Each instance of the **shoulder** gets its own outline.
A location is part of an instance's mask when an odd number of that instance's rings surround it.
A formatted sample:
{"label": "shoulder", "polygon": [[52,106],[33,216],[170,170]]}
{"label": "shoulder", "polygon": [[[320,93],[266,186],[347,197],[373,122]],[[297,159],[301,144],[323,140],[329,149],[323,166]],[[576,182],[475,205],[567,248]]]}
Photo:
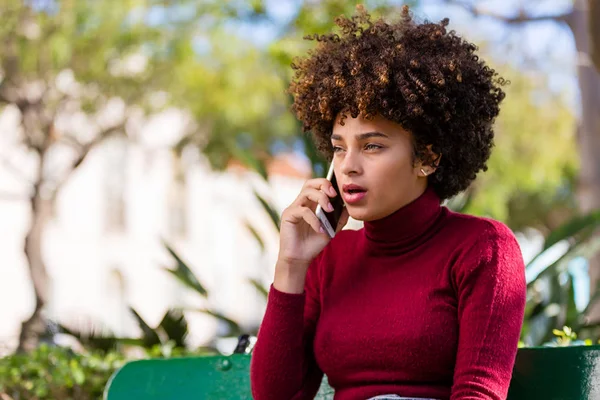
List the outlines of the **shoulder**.
{"label": "shoulder", "polygon": [[447,222],[444,226],[448,233],[454,233],[463,245],[458,247],[486,246],[511,246],[516,245],[518,248],[518,243],[514,233],[508,226],[501,222],[490,218],[481,217],[458,213],[448,210]]}
{"label": "shoulder", "polygon": [[524,262],[520,246],[515,235],[510,228],[503,223],[493,219],[449,212],[448,221],[446,228],[449,236],[453,237],[455,242],[453,256],[455,273],[468,273],[480,268],[484,268],[489,271],[519,273],[524,272]]}

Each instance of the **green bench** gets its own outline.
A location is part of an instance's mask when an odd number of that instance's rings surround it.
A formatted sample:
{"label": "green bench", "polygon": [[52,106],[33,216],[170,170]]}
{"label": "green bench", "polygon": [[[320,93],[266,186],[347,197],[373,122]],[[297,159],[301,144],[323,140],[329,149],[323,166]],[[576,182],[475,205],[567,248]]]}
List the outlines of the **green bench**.
{"label": "green bench", "polygon": [[[234,354],[229,356],[196,357],[160,360],[155,359],[134,361],[126,364],[112,376],[106,388],[104,396],[104,400],[225,400],[229,399],[242,400],[251,399],[249,375],[250,355]],[[545,347],[519,349],[507,400],[600,400],[600,346],[574,346],[570,347],[549,348]],[[323,400],[333,398],[333,392],[325,378],[316,399]]]}

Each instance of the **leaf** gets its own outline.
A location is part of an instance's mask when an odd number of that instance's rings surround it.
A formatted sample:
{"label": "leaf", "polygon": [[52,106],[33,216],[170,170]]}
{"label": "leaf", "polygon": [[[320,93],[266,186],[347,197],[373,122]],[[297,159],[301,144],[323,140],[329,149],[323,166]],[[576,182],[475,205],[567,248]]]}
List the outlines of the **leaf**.
{"label": "leaf", "polygon": [[120,344],[125,345],[133,346],[144,347],[144,343],[143,339],[139,338],[115,338],[115,341]]}
{"label": "leaf", "polygon": [[114,350],[119,342],[118,338],[115,337],[113,333],[105,327],[101,327],[96,324],[91,323],[86,326],[79,329],[69,328],[61,324],[57,323],[58,331],[62,332],[75,338],[86,348],[104,351]]}
{"label": "leaf", "polygon": [[278,232],[280,228],[280,217],[279,215],[271,205],[259,194],[254,189],[254,194],[270,217],[270,218]]}
{"label": "leaf", "polygon": [[596,229],[600,223],[600,210],[595,211],[585,215],[575,217],[568,221],[564,224],[550,233],[546,239],[542,251],[547,250],[555,244],[561,241],[572,237],[587,229]]}
{"label": "leaf", "polygon": [[162,240],[165,247],[177,263],[175,270],[168,268],[162,268],[166,271],[170,273],[178,279],[182,283],[186,286],[192,289],[198,293],[202,296],[206,297],[209,293],[207,291],[184,261],[179,256],[166,241]]}
{"label": "leaf", "polygon": [[168,309],[158,326],[165,332],[168,339],[173,341],[176,347],[185,347],[185,340],[189,333],[188,323],[181,309]]}
{"label": "leaf", "polygon": [[228,326],[229,331],[229,335],[233,336],[237,336],[241,334],[242,330],[238,323],[229,318],[222,314],[216,311],[208,309],[199,309],[198,311],[214,317]]}
{"label": "leaf", "polygon": [[[568,263],[576,257],[583,257],[588,259],[595,255],[600,249],[600,237],[592,235],[592,232],[591,232],[573,242],[565,253],[557,260],[545,268],[533,279],[526,285],[528,289],[532,287],[538,279],[550,275],[554,275],[565,269]],[[533,260],[527,264],[527,268],[532,264]]]}
{"label": "leaf", "polygon": [[138,313],[135,309],[129,306],[129,310],[135,318],[138,325],[142,331],[142,341],[145,348],[150,348],[155,345],[160,345],[161,341],[156,331],[149,326]]}
{"label": "leaf", "polygon": [[249,221],[246,221],[245,224],[246,227],[251,233],[257,241],[261,249],[261,251],[264,251],[265,250],[265,246],[264,242],[259,234],[255,229],[250,223]]}
{"label": "leaf", "polygon": [[260,294],[262,294],[265,299],[268,298],[268,291],[258,280],[254,279],[249,279],[249,281],[255,288]]}

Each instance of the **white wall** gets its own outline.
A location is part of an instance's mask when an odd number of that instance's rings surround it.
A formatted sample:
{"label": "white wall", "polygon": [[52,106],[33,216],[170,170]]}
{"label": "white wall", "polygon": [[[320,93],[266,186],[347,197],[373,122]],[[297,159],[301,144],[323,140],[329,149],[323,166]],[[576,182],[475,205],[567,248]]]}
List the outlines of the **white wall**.
{"label": "white wall", "polygon": [[[251,191],[253,186],[261,188],[267,197],[271,196],[281,211],[298,193],[304,179],[277,176],[269,189],[254,173],[236,170],[220,173],[211,171],[205,160],[186,157],[187,234],[183,238],[169,234],[168,208],[169,190],[173,181],[173,157],[169,147],[172,140],[160,140],[157,130],[182,129],[182,115],[169,112],[153,120],[142,135],[155,139],[128,145],[125,153],[117,142],[109,142],[96,149],[72,177],[59,196],[54,218],[49,225],[44,238],[43,251],[51,279],[52,294],[47,313],[63,323],[80,324],[95,320],[121,335],[136,335],[136,325],[127,313],[126,305],[131,304],[151,326],[159,322],[166,309],[179,305],[199,307],[211,306],[248,326],[257,325],[264,311],[264,301],[246,281],[248,277],[260,278],[266,285],[271,282],[278,244],[276,232]],[[0,346],[6,350],[15,347],[20,324],[33,310],[33,295],[22,248],[29,218],[27,202],[0,199]],[[161,245],[161,237],[167,238],[194,270],[211,294],[209,303],[183,288],[161,268],[174,264]],[[107,179],[123,178],[126,228],[122,231],[106,229]],[[201,344],[213,336],[217,327],[213,318],[190,312],[191,345]],[[0,190],[17,191],[21,187],[10,171],[0,165]],[[14,146],[14,137],[5,134],[0,140],[4,156],[10,154],[15,165],[27,166],[24,156],[16,157],[10,146]],[[264,254],[244,225],[246,218],[263,234],[267,250]],[[15,119],[0,115],[0,130],[14,130]],[[124,165],[118,164],[120,154],[127,154]]]}

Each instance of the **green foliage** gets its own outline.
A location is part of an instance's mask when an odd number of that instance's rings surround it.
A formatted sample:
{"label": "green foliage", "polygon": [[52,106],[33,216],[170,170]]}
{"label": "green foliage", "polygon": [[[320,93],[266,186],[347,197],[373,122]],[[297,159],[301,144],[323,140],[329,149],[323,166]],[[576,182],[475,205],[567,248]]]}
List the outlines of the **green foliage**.
{"label": "green foliage", "polygon": [[279,230],[280,226],[280,218],[279,214],[275,209],[268,201],[255,191],[254,192],[255,196],[269,216],[275,228],[275,229]]}
{"label": "green foliage", "polygon": [[[76,353],[67,348],[42,344],[32,352],[25,354],[14,354],[0,359],[0,399],[21,400],[96,400],[101,399],[105,387],[112,374],[131,358],[126,357],[123,351],[104,351],[87,348],[84,354]],[[164,343],[156,344],[147,348],[140,354],[142,358],[165,358],[219,354],[213,348],[200,348],[193,351],[187,350],[174,341],[170,340]]]}
{"label": "green foliage", "polygon": [[[162,6],[155,2],[126,1],[112,3],[89,1],[57,0],[33,7],[34,2],[18,2],[3,0],[0,5],[5,23],[0,35],[6,45],[0,53],[5,78],[3,84],[8,87],[28,81],[41,80],[51,90],[57,77],[62,71],[71,71],[79,82],[93,85],[95,89],[86,94],[95,98],[91,103],[97,106],[99,101],[116,95],[128,102],[138,100],[153,89],[165,89],[173,83],[171,68],[193,55],[184,51],[192,36],[192,28],[199,10],[190,6],[194,3],[188,2],[188,14],[178,13],[180,17],[175,21],[167,15],[176,7]],[[164,10],[165,18],[158,23],[147,23],[152,14],[157,15],[160,9]],[[53,108],[60,106],[63,99],[54,102],[44,99],[44,107]]]}
{"label": "green foliage", "polygon": [[[137,348],[153,354],[158,351],[171,353],[186,351],[185,339],[189,333],[187,320],[182,310],[178,309],[171,309],[167,310],[157,327],[151,327],[134,308],[129,307],[129,311],[140,328],[141,336],[137,338],[117,337],[106,328],[98,329],[93,325],[83,327],[79,329],[71,328],[59,324],[58,327],[60,332],[71,336],[78,340],[84,348],[107,352],[117,350],[123,350],[129,348]],[[211,352],[217,352],[210,348]]]}
{"label": "green foliage", "polygon": [[[157,326],[151,327],[134,308],[129,307],[129,311],[140,329],[141,333],[140,337],[135,338],[117,337],[107,329],[98,329],[94,326],[87,326],[82,329],[74,329],[59,325],[60,332],[67,334],[77,339],[85,348],[103,351],[125,350],[131,348],[141,350],[149,357],[167,357],[175,355],[192,354],[217,354],[220,352],[212,344],[191,350],[186,346],[186,339],[189,333],[189,327],[183,311],[200,312],[215,318],[227,328],[224,336],[238,336],[242,334],[243,330],[236,321],[217,311],[207,308],[182,309],[176,308],[167,310],[160,322]],[[164,268],[185,287],[192,290],[202,297],[208,296],[208,292],[200,282],[186,262],[179,256],[172,246],[164,242],[164,246],[176,263],[176,269]]]}
{"label": "green foliage", "polygon": [[[573,215],[574,205],[571,183],[578,167],[576,144],[574,135],[575,117],[569,110],[564,99],[558,98],[543,89],[548,85],[539,78],[526,76],[522,73],[505,67],[499,72],[512,82],[505,88],[507,96],[503,103],[499,119],[496,123],[496,144],[488,164],[489,170],[479,175],[473,187],[474,196],[465,211],[472,214],[485,215],[507,222],[512,229],[518,230],[530,227],[541,229],[545,232],[553,229],[563,221]],[[566,215],[554,218],[559,209],[566,209]]]}
{"label": "green foliage", "polygon": [[207,296],[208,293],[201,283],[200,283],[191,270],[183,260],[179,256],[173,249],[170,245],[163,241],[165,247],[170,254],[175,260],[177,264],[175,269],[164,268],[164,270],[176,277],[178,281],[186,286],[191,289],[195,291],[202,296]]}
{"label": "green foliage", "polygon": [[[193,273],[191,268],[187,265],[171,246],[164,242],[166,249],[177,262],[177,266],[175,271],[167,268],[164,269],[173,274],[178,280],[182,284],[187,288],[191,289],[203,298],[208,296],[208,292]],[[242,330],[238,323],[225,315],[217,311],[210,309],[203,308],[199,309],[192,309],[188,311],[197,311],[213,317],[222,323],[227,327],[227,336],[237,336],[241,334]],[[176,326],[179,324],[173,323],[169,324]],[[187,322],[185,328],[185,332],[187,332]],[[183,324],[182,320],[179,325]]]}
{"label": "green foliage", "polygon": [[75,354],[69,349],[42,344],[34,351],[29,354],[16,354],[0,359],[0,397],[17,400],[94,400],[101,399],[104,388],[109,378],[115,370],[124,364],[125,358],[121,354],[114,352],[106,353],[93,351],[85,355]]}
{"label": "green foliage", "polygon": [[551,332],[557,337],[556,341],[559,346],[566,346],[570,345],[573,341],[577,339],[577,335],[569,326],[564,326],[562,330],[556,329]]}
{"label": "green foliage", "polygon": [[[528,271],[536,267],[536,263],[555,249],[556,245],[560,243],[565,245],[565,250],[556,260],[545,265],[539,272],[528,284],[528,296],[522,340],[529,345],[537,345],[551,339],[557,328],[567,325],[576,330],[583,330],[587,327],[584,317],[588,308],[582,312],[578,311],[575,304],[575,294],[573,279],[568,269],[569,264],[576,258],[581,257],[588,260],[600,251],[600,239],[594,233],[600,225],[600,210],[588,214],[574,217],[548,234],[540,252],[525,266]],[[592,298],[588,307],[597,301],[600,291],[592,292]],[[594,335],[593,331],[587,334]]]}

